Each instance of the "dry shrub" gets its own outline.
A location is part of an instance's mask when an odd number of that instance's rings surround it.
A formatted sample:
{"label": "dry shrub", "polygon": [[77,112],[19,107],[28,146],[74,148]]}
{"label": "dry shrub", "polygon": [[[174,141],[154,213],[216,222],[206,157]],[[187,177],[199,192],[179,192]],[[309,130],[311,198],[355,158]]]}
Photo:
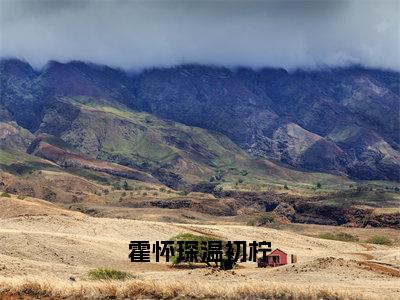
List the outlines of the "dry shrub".
{"label": "dry shrub", "polygon": [[94,297],[104,299],[113,299],[117,298],[119,292],[119,288],[117,284],[114,282],[105,282],[102,284],[97,286],[97,292],[95,288],[94,293],[95,294],[99,295]]}
{"label": "dry shrub", "polygon": [[34,282],[26,282],[21,285],[16,294],[17,294],[21,296],[25,295],[29,295],[35,297],[44,297],[48,295],[51,290],[51,288],[48,284],[44,283]]}
{"label": "dry shrub", "polygon": [[14,278],[12,279],[5,278],[0,280],[0,299],[12,296],[27,299],[38,299],[42,298],[57,299],[256,299],[309,300],[374,299],[363,295],[352,293],[345,293],[321,287],[308,287],[303,285],[266,283],[237,283],[205,282],[201,283],[172,281],[135,280],[131,280],[123,282],[117,281],[103,281],[99,282],[85,281],[71,283],[57,279],[49,279],[46,281],[39,279]]}

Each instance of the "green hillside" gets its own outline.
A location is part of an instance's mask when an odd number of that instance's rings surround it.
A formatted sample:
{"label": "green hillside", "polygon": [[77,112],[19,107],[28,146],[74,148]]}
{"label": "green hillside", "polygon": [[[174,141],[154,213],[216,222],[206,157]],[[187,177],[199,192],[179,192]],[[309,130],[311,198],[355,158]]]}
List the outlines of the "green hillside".
{"label": "green hillside", "polygon": [[[334,188],[351,183],[346,177],[340,177],[323,173],[301,172],[267,160],[254,158],[236,145],[226,136],[203,129],[161,119],[147,113],[133,111],[123,106],[112,106],[106,102],[82,97],[77,98],[61,98],[60,103],[71,105],[80,110],[78,116],[72,120],[69,128],[59,133],[60,138],[80,151],[90,157],[115,162],[140,169],[153,174],[168,184],[181,188],[188,185],[203,182],[208,182],[228,188],[241,189],[257,189],[272,186],[282,186],[286,184],[299,188],[310,188],[315,186],[318,182],[322,182],[324,186]],[[51,117],[54,113],[48,112],[46,118],[47,126],[59,120]],[[42,127],[41,131],[46,132],[46,127]]]}

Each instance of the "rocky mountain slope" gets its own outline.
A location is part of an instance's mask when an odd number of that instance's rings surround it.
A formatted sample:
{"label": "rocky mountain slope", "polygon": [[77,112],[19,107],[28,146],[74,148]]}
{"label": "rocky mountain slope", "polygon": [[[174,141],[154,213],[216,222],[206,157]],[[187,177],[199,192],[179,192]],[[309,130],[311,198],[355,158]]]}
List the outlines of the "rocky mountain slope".
{"label": "rocky mountain slope", "polygon": [[[25,135],[45,133],[61,139],[90,158],[111,161],[152,174],[172,186],[184,177],[210,178],[222,166],[233,164],[238,173],[248,169],[249,160],[254,165],[258,159],[271,159],[304,170],[342,174],[361,179],[399,180],[400,154],[399,108],[400,104],[399,74],[395,72],[366,69],[358,67],[320,71],[299,71],[292,73],[276,69],[251,70],[242,68],[235,70],[209,66],[187,65],[170,68],[157,68],[132,74],[108,67],[76,62],[65,63],[51,62],[42,70],[37,71],[23,61],[10,59],[1,61],[0,69],[1,85],[0,120],[5,124],[16,122]],[[13,146],[24,147],[26,138],[13,138]]]}

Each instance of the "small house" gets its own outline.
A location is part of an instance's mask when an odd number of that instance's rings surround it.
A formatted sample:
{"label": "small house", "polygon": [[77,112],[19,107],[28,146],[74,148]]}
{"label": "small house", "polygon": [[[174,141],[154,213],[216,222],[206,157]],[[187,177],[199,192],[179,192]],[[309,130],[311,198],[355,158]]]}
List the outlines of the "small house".
{"label": "small house", "polygon": [[266,256],[266,261],[262,260],[262,258],[259,258],[257,262],[258,262],[258,267],[275,267],[283,265],[286,265],[288,262],[287,253],[279,249],[275,249],[275,250],[270,253],[270,254]]}

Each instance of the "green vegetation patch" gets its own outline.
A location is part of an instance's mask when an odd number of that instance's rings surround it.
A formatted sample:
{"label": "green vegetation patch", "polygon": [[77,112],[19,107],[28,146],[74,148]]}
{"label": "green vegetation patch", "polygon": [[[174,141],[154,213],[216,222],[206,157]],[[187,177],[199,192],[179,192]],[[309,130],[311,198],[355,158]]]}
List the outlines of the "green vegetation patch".
{"label": "green vegetation patch", "polygon": [[92,280],[124,280],[133,278],[133,276],[127,272],[118,270],[117,269],[107,268],[95,268],[97,269],[93,269],[88,272],[88,277]]}
{"label": "green vegetation patch", "polygon": [[376,235],[371,237],[365,242],[369,243],[383,245],[392,245],[393,242],[388,238],[384,236],[383,236]]}
{"label": "green vegetation patch", "polygon": [[114,177],[110,175],[100,172],[98,172],[81,168],[82,169],[76,168],[69,168],[65,170],[71,174],[76,175],[95,182],[106,185],[112,185],[119,179],[118,177]]}
{"label": "green vegetation patch", "polygon": [[[213,237],[201,235],[196,235],[189,233],[184,233],[176,235],[170,238],[171,241],[184,241],[183,250],[189,249],[189,246],[185,243],[189,241],[194,241],[198,243],[198,252],[201,253],[201,249],[203,244],[203,242],[207,243],[210,241],[219,241],[222,239],[218,239]],[[192,267],[193,263],[181,261],[178,258],[177,247],[178,249],[177,245],[174,245],[174,250],[175,254],[171,259],[173,265],[175,266],[179,265],[183,266],[188,265]],[[222,246],[224,247],[226,246],[226,242],[222,240]],[[198,257],[200,262],[201,260],[200,254]]]}
{"label": "green vegetation patch", "polygon": [[22,175],[29,174],[36,170],[46,170],[59,171],[60,168],[41,159],[37,157],[29,155],[25,153],[8,149],[2,148],[0,146],[0,169],[12,174],[17,175]]}
{"label": "green vegetation patch", "polygon": [[272,213],[268,212],[264,212],[252,219],[247,222],[247,225],[252,226],[258,226],[269,223],[273,223],[275,221],[275,217]]}
{"label": "green vegetation patch", "polygon": [[341,241],[346,242],[355,242],[359,240],[358,237],[352,235],[348,233],[340,232],[336,233],[323,233],[318,236],[320,238],[324,239]]}

